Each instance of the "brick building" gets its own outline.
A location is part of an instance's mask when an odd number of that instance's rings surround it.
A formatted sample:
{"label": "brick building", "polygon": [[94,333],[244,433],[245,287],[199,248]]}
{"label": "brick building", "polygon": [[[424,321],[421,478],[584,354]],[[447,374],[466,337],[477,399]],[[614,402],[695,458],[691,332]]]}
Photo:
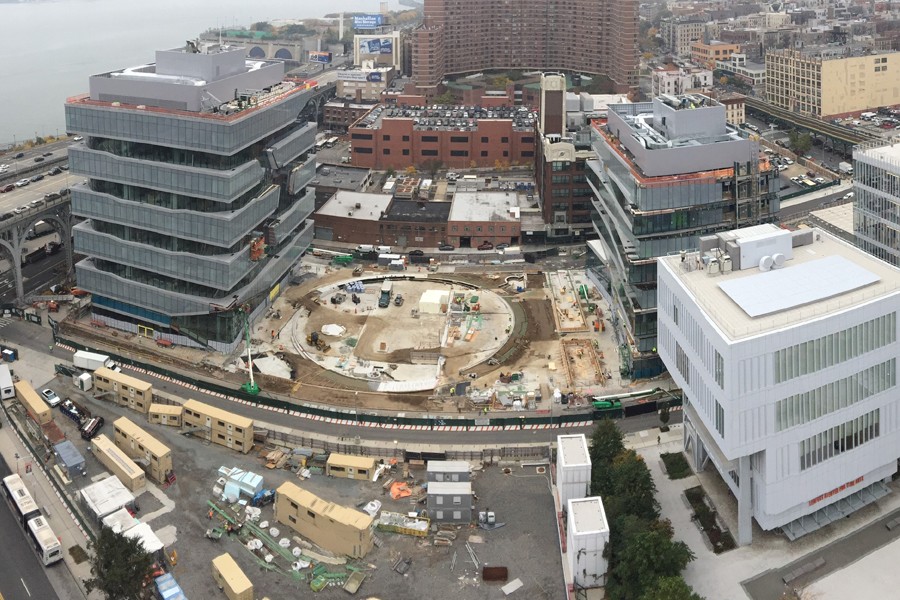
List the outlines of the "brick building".
{"label": "brick building", "polygon": [[501,69],[555,69],[608,76],[619,92],[637,87],[638,45],[638,0],[571,0],[564,2],[545,0],[508,0],[504,2],[485,2],[481,0],[425,0],[423,24],[413,32],[412,76],[424,93],[434,96],[446,75]]}
{"label": "brick building", "polygon": [[324,118],[323,123],[326,128],[337,131],[346,131],[354,123],[373,108],[373,104],[358,103],[345,100],[336,99],[326,103],[324,107]]}
{"label": "brick building", "polygon": [[525,108],[500,107],[496,109],[456,106],[445,106],[432,110],[379,106],[350,127],[353,165],[377,170],[402,169],[411,165],[420,166],[436,161],[449,168],[492,167],[499,163],[507,165],[532,164],[534,160],[535,128],[534,124],[536,115]]}

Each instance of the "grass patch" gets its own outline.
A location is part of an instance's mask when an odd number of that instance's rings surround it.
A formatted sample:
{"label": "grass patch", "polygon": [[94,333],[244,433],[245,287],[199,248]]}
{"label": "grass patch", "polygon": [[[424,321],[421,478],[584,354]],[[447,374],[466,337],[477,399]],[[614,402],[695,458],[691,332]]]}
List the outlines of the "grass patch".
{"label": "grass patch", "polygon": [[699,521],[703,532],[709,540],[715,553],[718,554],[735,548],[736,546],[733,538],[727,530],[724,531],[720,529],[716,521],[714,511],[711,510],[704,500],[705,494],[701,486],[696,487],[685,490],[685,495],[694,511],[694,518]]}
{"label": "grass patch", "polygon": [[87,552],[79,545],[74,545],[68,549],[68,551],[73,560],[77,564],[81,564],[89,559]]}
{"label": "grass patch", "polygon": [[693,474],[691,469],[687,460],[682,452],[676,452],[672,453],[664,453],[659,456],[665,465],[667,473],[670,479],[675,480],[684,478]]}

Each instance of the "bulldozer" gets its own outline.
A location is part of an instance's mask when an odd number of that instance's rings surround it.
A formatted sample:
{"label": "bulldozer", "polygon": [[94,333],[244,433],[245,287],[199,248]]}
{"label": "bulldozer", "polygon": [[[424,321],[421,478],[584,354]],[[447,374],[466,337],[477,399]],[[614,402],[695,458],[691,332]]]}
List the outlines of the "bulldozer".
{"label": "bulldozer", "polygon": [[318,332],[314,331],[307,335],[306,340],[308,344],[315,346],[317,350],[323,353],[327,353],[331,350],[331,346],[328,343],[321,339]]}

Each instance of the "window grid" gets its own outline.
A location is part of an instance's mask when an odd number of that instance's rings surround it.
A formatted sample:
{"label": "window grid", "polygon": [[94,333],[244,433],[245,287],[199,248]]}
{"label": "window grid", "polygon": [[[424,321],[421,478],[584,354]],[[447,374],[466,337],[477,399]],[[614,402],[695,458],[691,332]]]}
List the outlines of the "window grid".
{"label": "window grid", "polygon": [[880,433],[880,409],[876,409],[857,418],[826,430],[800,442],[800,464],[801,470],[805,470],[819,463],[842,454],[878,437]]}

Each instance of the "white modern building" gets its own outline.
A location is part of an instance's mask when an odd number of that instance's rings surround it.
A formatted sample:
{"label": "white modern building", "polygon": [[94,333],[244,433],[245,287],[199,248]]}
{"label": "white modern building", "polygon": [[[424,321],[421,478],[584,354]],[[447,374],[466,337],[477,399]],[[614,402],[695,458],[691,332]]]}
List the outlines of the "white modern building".
{"label": "white modern building", "polygon": [[889,493],[885,484],[896,471],[900,448],[900,397],[897,393],[897,312],[900,307],[900,270],[820,230],[785,231],[769,224],[700,237],[700,252],[671,255],[658,260],[658,351],[674,380],[684,391],[684,449],[698,470],[714,466],[737,500],[739,544],[752,542],[752,518],[765,530],[781,528],[791,540],[828,524]]}
{"label": "white modern building", "polygon": [[895,266],[900,266],[900,227],[897,217],[900,206],[900,142],[896,138],[891,144],[881,140],[875,141],[855,147],[853,152],[854,166],[854,201],[853,222],[857,243],[862,249]]}
{"label": "white modern building", "polygon": [[610,531],[601,497],[587,497],[569,500],[567,505],[567,554],[568,566],[574,581],[580,587],[591,588],[603,586],[608,568],[608,561],[603,555],[610,538]]}
{"label": "white modern building", "polygon": [[584,498],[589,495],[591,478],[592,464],[588,449],[586,438],[584,434],[557,436],[557,449],[556,474],[561,506],[566,507],[570,500]]}

